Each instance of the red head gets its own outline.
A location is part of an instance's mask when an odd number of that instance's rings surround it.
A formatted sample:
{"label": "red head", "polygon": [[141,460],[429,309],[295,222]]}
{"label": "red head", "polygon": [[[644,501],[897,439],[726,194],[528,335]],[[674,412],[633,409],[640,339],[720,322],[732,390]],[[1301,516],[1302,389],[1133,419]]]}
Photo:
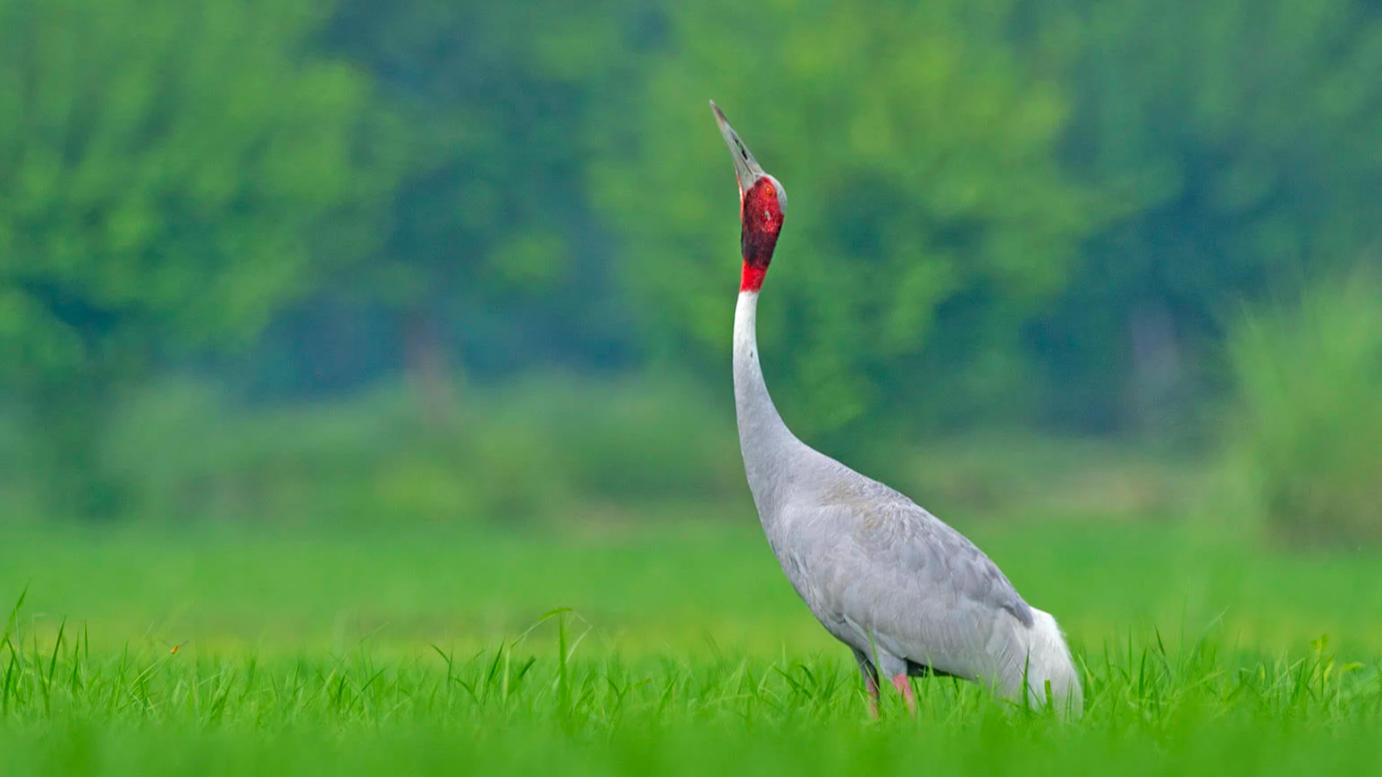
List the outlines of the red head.
{"label": "red head", "polygon": [[743,260],[741,291],[759,291],[767,271],[783,224],[787,201],[785,189],[777,179],[764,172],[712,100],[711,106],[724,137],[732,153],[741,197],[741,248]]}

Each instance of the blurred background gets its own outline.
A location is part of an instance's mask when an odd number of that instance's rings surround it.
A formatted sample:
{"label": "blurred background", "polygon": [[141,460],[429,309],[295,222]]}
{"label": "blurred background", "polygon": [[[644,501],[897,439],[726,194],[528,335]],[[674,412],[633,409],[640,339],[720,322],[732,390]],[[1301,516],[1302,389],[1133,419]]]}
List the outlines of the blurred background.
{"label": "blurred background", "polygon": [[[1382,596],[1369,564],[1382,533],[1382,219],[1382,4],[1371,0],[932,0],[872,3],[603,0],[584,3],[411,0],[0,0],[0,512],[0,600],[28,585],[52,610],[89,616],[135,606],[131,623],[207,608],[218,562],[226,580],[261,579],[261,600],[332,599],[281,617],[337,624],[342,607],[370,607],[424,631],[463,621],[481,599],[503,629],[545,606],[580,603],[590,612],[658,612],[667,589],[708,609],[756,611],[726,579],[751,578],[806,627],[757,532],[735,438],[728,349],[739,267],[737,205],[731,163],[706,104],[715,98],[761,161],[791,192],[791,209],[765,293],[760,328],[767,377],[788,424],[815,446],[893,484],[978,538],[1030,597],[1092,634],[1124,617],[1149,575],[1178,581],[1147,613],[1207,612],[1265,596],[1258,636],[1350,628],[1350,611],[1319,602]],[[224,583],[248,634],[265,618],[241,583]],[[1089,589],[1113,576],[1130,578],[1090,614]],[[507,615],[504,596],[529,585],[522,615]],[[1282,569],[1317,580],[1308,597]],[[1284,616],[1270,586],[1302,607]]]}

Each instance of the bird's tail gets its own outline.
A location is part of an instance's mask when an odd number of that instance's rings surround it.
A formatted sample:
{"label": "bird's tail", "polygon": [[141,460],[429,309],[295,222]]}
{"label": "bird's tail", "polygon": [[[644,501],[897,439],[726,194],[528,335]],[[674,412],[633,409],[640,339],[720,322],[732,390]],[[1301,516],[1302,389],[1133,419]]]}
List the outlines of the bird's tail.
{"label": "bird's tail", "polygon": [[[1034,707],[1044,706],[1046,702],[1046,689],[1049,682],[1054,709],[1063,716],[1080,717],[1083,711],[1083,700],[1080,678],[1063,635],[1056,620],[1049,613],[1033,608],[1032,612],[1034,623],[1026,632],[1026,655],[1021,668],[1022,675],[1010,679],[1003,689],[1010,698],[1020,703],[1024,697]],[[1023,696],[1023,683],[1025,677],[1026,697]]]}

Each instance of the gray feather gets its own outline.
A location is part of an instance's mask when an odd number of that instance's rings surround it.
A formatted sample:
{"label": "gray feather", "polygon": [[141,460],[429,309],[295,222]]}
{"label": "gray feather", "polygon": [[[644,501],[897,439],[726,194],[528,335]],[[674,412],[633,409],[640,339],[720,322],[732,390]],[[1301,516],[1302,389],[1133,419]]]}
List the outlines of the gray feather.
{"label": "gray feather", "polygon": [[933,672],[992,683],[1010,697],[1017,695],[1031,667],[1034,688],[1046,680],[1078,709],[1080,693],[1074,667],[1053,618],[1030,607],[996,565],[968,539],[899,492],[859,474],[802,443],[787,428],[770,400],[758,362],[755,331],[757,294],[742,293],[736,313],[734,367],[737,418],[747,478],[768,541],[790,583],[829,632],[852,648],[865,677]]}

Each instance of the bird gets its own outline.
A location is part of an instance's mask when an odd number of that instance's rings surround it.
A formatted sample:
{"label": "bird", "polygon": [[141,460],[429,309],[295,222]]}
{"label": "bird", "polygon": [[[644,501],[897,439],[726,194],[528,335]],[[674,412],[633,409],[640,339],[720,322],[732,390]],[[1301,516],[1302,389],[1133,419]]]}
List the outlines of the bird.
{"label": "bird", "polygon": [[765,172],[713,100],[709,103],[732,157],[740,196],[742,267],[733,331],[732,362],[736,417],[746,478],[768,543],[792,587],[827,631],[852,650],[864,682],[870,714],[878,716],[881,676],[890,680],[914,715],[917,703],[911,677],[948,676],[987,685],[999,699],[1036,708],[1050,704],[1059,714],[1079,716],[1084,709],[1080,679],[1062,631],[1053,616],[1028,604],[994,562],[970,540],[898,491],[862,475],[805,444],[789,430],[772,401],[761,370],[756,331],[757,304],[783,225],[788,202],[786,190],[777,178]]}

